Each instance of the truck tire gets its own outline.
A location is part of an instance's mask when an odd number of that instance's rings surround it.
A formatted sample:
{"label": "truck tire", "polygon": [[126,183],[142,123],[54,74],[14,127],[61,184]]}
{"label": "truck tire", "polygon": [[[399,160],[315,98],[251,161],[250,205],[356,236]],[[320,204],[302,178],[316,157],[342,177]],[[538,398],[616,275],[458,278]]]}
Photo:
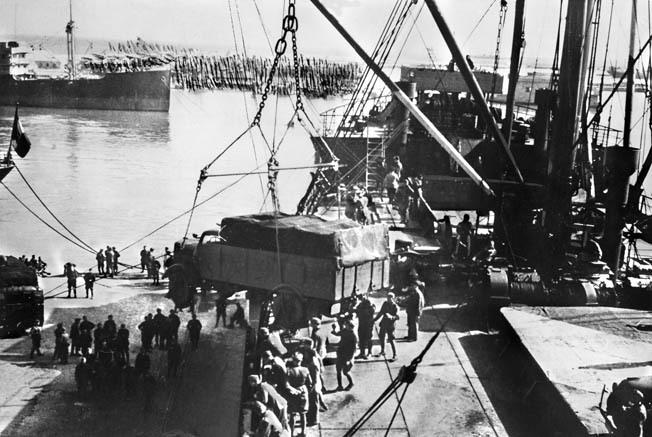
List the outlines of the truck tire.
{"label": "truck tire", "polygon": [[174,302],[176,308],[182,309],[192,306],[196,292],[191,285],[191,279],[189,274],[183,264],[177,263],[169,267],[166,271],[164,277],[169,277],[168,292],[165,296]]}
{"label": "truck tire", "polygon": [[298,289],[288,284],[280,284],[272,290],[274,297],[271,306],[271,310],[274,320],[272,327],[276,329],[280,329],[297,330],[307,325],[307,320],[305,315],[306,299]]}

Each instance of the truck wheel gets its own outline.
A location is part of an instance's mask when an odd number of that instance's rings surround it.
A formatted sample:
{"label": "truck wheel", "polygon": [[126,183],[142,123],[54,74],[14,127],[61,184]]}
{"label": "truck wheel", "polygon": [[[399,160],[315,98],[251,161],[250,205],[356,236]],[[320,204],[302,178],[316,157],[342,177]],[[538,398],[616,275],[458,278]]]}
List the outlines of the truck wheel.
{"label": "truck wheel", "polygon": [[190,279],[189,275],[184,265],[177,263],[169,267],[166,272],[166,276],[169,277],[169,290],[166,296],[174,302],[176,307],[182,309],[191,306],[193,302],[194,296],[191,292]]}
{"label": "truck wheel", "polygon": [[272,325],[276,328],[282,328],[292,330],[298,329],[306,325],[305,308],[306,303],[305,298],[300,291],[291,285],[281,284],[272,290],[274,297],[271,306],[271,311],[273,315],[274,321]]}

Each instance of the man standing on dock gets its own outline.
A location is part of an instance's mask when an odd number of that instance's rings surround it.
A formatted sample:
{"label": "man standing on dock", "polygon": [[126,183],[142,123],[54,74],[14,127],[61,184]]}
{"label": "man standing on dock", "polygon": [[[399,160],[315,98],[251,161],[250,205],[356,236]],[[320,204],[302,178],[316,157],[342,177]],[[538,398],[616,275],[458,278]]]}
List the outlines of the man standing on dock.
{"label": "man standing on dock", "polygon": [[116,247],[112,247],[113,257],[113,274],[116,275],[117,275],[119,268],[118,270],[119,265],[118,264],[118,260],[120,256],[120,254],[117,250]]}
{"label": "man standing on dock", "polygon": [[114,262],[113,253],[110,246],[107,246],[105,253],[106,263],[105,276],[113,277],[113,270]]}
{"label": "man standing on dock", "polygon": [[386,337],[392,349],[393,357],[389,360],[394,362],[397,358],[396,348],[394,340],[395,338],[395,322],[399,319],[398,312],[398,306],[395,301],[395,294],[392,292],[388,292],[386,300],[381,307],[380,311],[374,320],[375,321],[381,319],[379,326],[380,327],[379,336],[381,350],[380,355],[385,356],[385,339]]}
{"label": "man standing on dock", "polygon": [[87,298],[89,298],[89,293],[91,300],[94,296],[93,289],[94,282],[96,281],[96,278],[94,274],[90,268],[87,273],[85,273],[83,277],[85,284],[86,299]]}
{"label": "man standing on dock", "polygon": [[105,256],[103,250],[104,249],[100,249],[96,256],[98,272],[99,275],[105,275],[104,267],[105,261]]}
{"label": "man standing on dock", "polygon": [[187,328],[189,332],[189,337],[191,341],[191,346],[192,350],[196,350],[198,346],[198,343],[202,326],[201,322],[197,318],[196,313],[192,313],[192,319],[187,323]]}
{"label": "man standing on dock", "polygon": [[76,291],[76,282],[79,275],[76,269],[76,265],[71,263],[67,263],[64,268],[64,273],[67,279],[68,293],[67,298],[71,298],[71,293],[73,293],[75,298],[77,298]]}
{"label": "man standing on dock", "polygon": [[149,266],[149,251],[147,250],[147,246],[143,246],[143,248],[140,252],[141,272],[142,273],[144,272],[147,267],[148,270]]}
{"label": "man standing on dock", "polygon": [[416,271],[412,271],[410,274],[408,289],[407,288],[408,295],[405,307],[406,308],[408,332],[407,341],[417,341],[418,335],[418,326],[419,318],[423,310],[424,304],[424,297],[421,289],[423,286]]}
{"label": "man standing on dock", "polygon": [[[353,331],[353,323],[349,320],[344,320],[341,331],[337,332],[335,323],[332,326],[332,334],[341,337],[337,351],[336,366],[338,387],[337,385],[336,391],[349,390],[354,386],[354,383],[350,373],[353,367],[357,341],[356,335]],[[342,373],[348,378],[348,384],[346,388],[343,388],[342,383]]]}
{"label": "man standing on dock", "polygon": [[358,328],[359,346],[360,352],[357,358],[362,359],[367,359],[368,354],[370,356],[372,352],[372,337],[374,322],[375,306],[371,302],[367,296],[364,296],[360,302],[355,308],[355,312],[358,318]]}

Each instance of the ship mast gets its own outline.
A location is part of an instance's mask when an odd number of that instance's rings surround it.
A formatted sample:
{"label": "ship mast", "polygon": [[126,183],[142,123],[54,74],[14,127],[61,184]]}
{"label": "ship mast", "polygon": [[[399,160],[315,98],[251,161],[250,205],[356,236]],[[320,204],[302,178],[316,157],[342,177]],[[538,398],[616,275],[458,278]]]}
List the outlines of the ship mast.
{"label": "ship mast", "polygon": [[578,103],[582,101],[581,71],[584,45],[584,33],[587,11],[594,9],[587,4],[593,4],[593,0],[568,0],[567,15],[559,77],[558,109],[555,116],[549,148],[547,176],[547,192],[544,224],[547,234],[551,236],[549,240],[551,252],[548,256],[554,265],[564,259],[565,253],[571,234],[570,226],[572,187],[571,173],[573,154],[573,147],[576,140]]}
{"label": "ship mast", "polygon": [[511,133],[513,121],[515,94],[519,73],[521,51],[524,45],[524,18],[525,0],[517,0],[515,10],[515,19],[512,43],[510,68],[508,86],[508,93],[506,107],[505,123],[503,127],[503,134],[507,139],[508,143],[511,142]]}
{"label": "ship mast", "polygon": [[69,0],[69,6],[70,16],[69,21],[66,26],[67,42],[67,53],[69,73],[69,78],[72,80],[76,79],[76,72],[74,60],[74,37],[73,33],[74,27],[74,22],[72,18],[72,0]]}
{"label": "ship mast", "polygon": [[606,147],[607,154],[606,159],[607,170],[610,178],[605,203],[606,208],[605,231],[601,245],[604,253],[604,260],[617,276],[620,268],[621,252],[625,208],[628,196],[630,176],[634,173],[638,157],[638,149],[632,148],[630,143],[631,115],[634,79],[634,60],[636,37],[636,0],[632,0],[630,39],[627,78],[623,147]]}

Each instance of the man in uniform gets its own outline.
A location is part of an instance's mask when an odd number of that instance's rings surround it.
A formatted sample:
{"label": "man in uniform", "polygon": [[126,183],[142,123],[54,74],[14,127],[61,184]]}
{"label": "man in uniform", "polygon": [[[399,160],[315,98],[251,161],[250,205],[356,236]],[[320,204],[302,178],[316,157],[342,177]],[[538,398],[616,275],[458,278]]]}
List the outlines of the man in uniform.
{"label": "man in uniform", "polygon": [[408,334],[406,338],[409,341],[416,341],[418,338],[418,327],[419,319],[424,307],[424,297],[421,289],[424,284],[419,279],[419,277],[415,270],[410,273],[408,289],[407,288],[408,296],[405,303],[407,318]]}
{"label": "man in uniform", "polygon": [[335,323],[332,326],[332,334],[341,337],[337,351],[336,366],[338,387],[337,385],[336,391],[341,391],[346,389],[342,385],[342,373],[348,378],[348,383],[346,390],[349,390],[353,387],[354,383],[350,373],[353,367],[357,341],[356,335],[353,331],[353,325],[351,321],[345,319],[341,331],[337,332]]}
{"label": "man in uniform", "polygon": [[313,347],[321,359],[324,359],[326,355],[326,349],[328,337],[327,333],[320,331],[321,324],[321,320],[317,317],[313,317],[310,321],[311,330],[310,332],[310,336],[313,342]]}
{"label": "man in uniform", "polygon": [[252,390],[254,399],[266,405],[266,407],[274,413],[281,423],[284,429],[288,429],[288,423],[287,402],[285,398],[279,394],[277,390],[273,386],[266,382],[263,382],[260,376],[254,374],[248,376],[248,382]]}
{"label": "man in uniform", "polygon": [[156,313],[153,318],[154,334],[154,346],[164,350],[165,342],[163,333],[164,327],[166,320],[166,316],[162,314],[162,310],[160,308],[156,308]]}
{"label": "man in uniform", "polygon": [[80,356],[80,347],[79,340],[81,332],[80,329],[80,324],[81,318],[75,318],[73,323],[70,328],[71,352],[71,356]]}
{"label": "man in uniform", "polygon": [[96,280],[95,274],[93,273],[91,269],[90,269],[85,273],[83,277],[85,285],[86,298],[89,298],[89,293],[91,300],[94,296],[93,287]]}
{"label": "man in uniform", "polygon": [[154,330],[155,332],[154,324],[151,313],[144,317],[144,321],[139,324],[138,328],[141,332],[141,343],[143,348],[148,350],[152,350],[152,341],[154,337]]}
{"label": "man in uniform", "polygon": [[117,331],[117,326],[113,318],[113,315],[108,315],[107,319],[104,323],[104,330],[106,334],[106,339],[111,339],[116,335]]}
{"label": "man in uniform", "polygon": [[464,214],[462,222],[458,223],[457,228],[457,242],[455,252],[456,257],[460,255],[460,247],[464,246],[465,253],[464,254],[464,258],[470,257],[471,251],[471,236],[473,232],[473,225],[470,221],[469,214]]}
{"label": "man in uniform", "polygon": [[380,327],[379,336],[381,350],[380,355],[385,356],[385,339],[386,337],[392,349],[393,356],[389,361],[393,361],[397,359],[396,347],[394,340],[395,322],[399,319],[398,312],[398,306],[395,301],[395,295],[393,292],[389,292],[385,301],[382,305],[380,311],[373,321],[381,320],[379,326]]}
{"label": "man in uniform", "polygon": [[100,249],[96,256],[98,272],[99,275],[105,275],[104,265],[105,263],[105,256],[103,252],[103,249]]}
{"label": "man in uniform", "polygon": [[42,337],[40,326],[40,321],[37,321],[30,331],[30,337],[32,345],[30,353],[30,359],[34,359],[33,358],[35,351],[39,357],[43,355],[40,350],[41,343]]}
{"label": "man in uniform", "polygon": [[170,309],[168,320],[170,335],[169,333],[169,338],[178,341],[178,332],[181,322],[179,318],[174,309]]}
{"label": "man in uniform", "polygon": [[120,256],[120,254],[117,250],[116,247],[112,247],[113,255],[113,272],[116,276],[117,274],[119,269],[117,268],[119,267],[118,260]]}
{"label": "man in uniform", "polygon": [[223,326],[225,327],[227,326],[226,317],[226,298],[224,294],[220,293],[216,301],[216,323],[215,327],[218,328],[220,319],[221,317],[223,321]]}
{"label": "man in uniform", "polygon": [[254,402],[254,410],[260,418],[258,425],[253,435],[255,437],[290,437],[290,432],[285,428],[283,426],[281,422],[271,410],[264,404],[258,401]]}
{"label": "man in uniform", "polygon": [[143,248],[140,252],[141,272],[141,273],[145,271],[145,269],[148,269],[149,263],[149,251],[148,251],[146,246],[143,246]]}
{"label": "man in uniform", "polygon": [[107,246],[105,253],[106,262],[105,275],[105,276],[108,275],[109,277],[113,277],[113,273],[114,261],[113,253],[110,246]]}
{"label": "man in uniform", "polygon": [[129,343],[130,345],[129,339],[130,333],[125,324],[121,324],[117,332],[117,352],[128,365],[129,361]]}
{"label": "man in uniform", "polygon": [[192,319],[188,322],[187,327],[189,332],[189,336],[191,343],[192,350],[196,350],[198,346],[198,343],[202,326],[201,322],[197,318],[195,313],[192,313]]}
{"label": "man in uniform", "polygon": [[85,357],[82,357],[76,367],[74,375],[77,386],[78,391],[82,397],[85,397],[90,379],[90,370]]}
{"label": "man in uniform", "polygon": [[67,283],[68,293],[67,298],[71,298],[71,293],[73,293],[76,299],[76,281],[79,275],[75,267],[75,264],[70,263],[66,263],[64,269],[64,273],[67,279]]}
{"label": "man in uniform", "polygon": [[372,345],[372,338],[374,323],[375,306],[371,302],[367,296],[364,296],[355,309],[358,320],[358,328],[359,346],[360,352],[357,358],[366,359],[368,355],[371,355]]}

